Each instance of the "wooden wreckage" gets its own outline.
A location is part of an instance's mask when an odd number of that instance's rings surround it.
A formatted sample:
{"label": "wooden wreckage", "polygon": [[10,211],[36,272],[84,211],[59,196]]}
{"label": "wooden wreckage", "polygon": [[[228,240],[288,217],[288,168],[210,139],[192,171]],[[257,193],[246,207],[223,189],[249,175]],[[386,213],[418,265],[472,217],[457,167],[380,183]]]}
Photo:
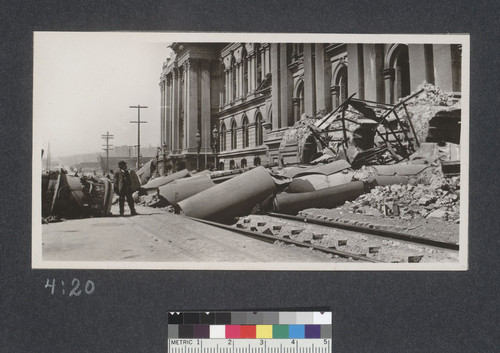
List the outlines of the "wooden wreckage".
{"label": "wooden wreckage", "polygon": [[69,175],[62,169],[55,171],[51,171],[42,175],[42,221],[47,222],[58,220],[61,218],[81,218],[106,216],[110,214],[113,197],[113,185],[110,179],[84,176]]}

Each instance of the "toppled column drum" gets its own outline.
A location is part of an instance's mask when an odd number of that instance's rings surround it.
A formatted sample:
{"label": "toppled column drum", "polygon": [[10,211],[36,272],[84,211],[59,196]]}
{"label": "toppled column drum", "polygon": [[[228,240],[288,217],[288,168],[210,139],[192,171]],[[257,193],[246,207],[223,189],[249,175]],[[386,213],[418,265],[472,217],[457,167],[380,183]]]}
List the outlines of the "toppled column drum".
{"label": "toppled column drum", "polygon": [[235,177],[225,182],[212,187],[178,203],[178,210],[183,212],[186,216],[221,222],[226,222],[231,220],[235,217],[246,215],[250,213],[253,208],[275,192],[276,187],[273,179],[267,170],[263,167],[258,167]]}

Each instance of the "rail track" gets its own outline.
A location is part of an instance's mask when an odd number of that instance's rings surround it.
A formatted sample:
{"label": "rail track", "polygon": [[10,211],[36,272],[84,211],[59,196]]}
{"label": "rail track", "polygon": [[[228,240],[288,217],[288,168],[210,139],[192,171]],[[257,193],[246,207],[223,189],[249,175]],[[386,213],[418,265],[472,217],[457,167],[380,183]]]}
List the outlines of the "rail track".
{"label": "rail track", "polygon": [[377,263],[407,263],[430,262],[457,262],[459,248],[458,244],[439,241],[401,232],[376,229],[349,224],[288,215],[276,213],[271,213],[266,216],[253,215],[243,218],[234,226],[217,223],[194,218],[194,220],[231,231],[263,241],[282,245],[303,247],[332,255],[332,262],[338,261],[343,262],[347,261]]}

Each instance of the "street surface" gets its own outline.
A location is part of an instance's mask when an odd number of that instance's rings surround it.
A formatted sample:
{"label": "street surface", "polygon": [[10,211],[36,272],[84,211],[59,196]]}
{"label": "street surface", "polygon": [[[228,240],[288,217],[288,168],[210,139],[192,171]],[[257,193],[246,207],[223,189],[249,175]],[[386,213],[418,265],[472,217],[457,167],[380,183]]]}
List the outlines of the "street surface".
{"label": "street surface", "polygon": [[112,209],[113,216],[108,217],[80,219],[42,225],[42,261],[114,261],[189,262],[324,262],[332,260],[323,254],[298,248],[280,247],[235,233],[191,220],[179,215],[171,214],[159,209],[137,206],[138,216],[131,217],[126,206],[125,217],[119,217],[118,206],[114,205]]}

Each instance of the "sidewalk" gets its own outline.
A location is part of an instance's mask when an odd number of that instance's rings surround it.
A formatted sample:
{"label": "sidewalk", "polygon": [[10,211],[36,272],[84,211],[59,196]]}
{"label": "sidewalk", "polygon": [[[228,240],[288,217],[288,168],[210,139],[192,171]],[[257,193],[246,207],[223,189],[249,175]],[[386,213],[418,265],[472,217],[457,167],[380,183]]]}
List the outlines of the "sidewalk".
{"label": "sidewalk", "polygon": [[[115,215],[108,217],[80,219],[42,225],[42,243],[43,261],[101,261],[208,262],[328,262],[330,257],[302,249],[277,246],[194,221],[181,216],[146,207],[137,206],[138,216],[129,216],[128,208],[124,217]],[[118,214],[117,209],[113,206],[113,213]]]}

